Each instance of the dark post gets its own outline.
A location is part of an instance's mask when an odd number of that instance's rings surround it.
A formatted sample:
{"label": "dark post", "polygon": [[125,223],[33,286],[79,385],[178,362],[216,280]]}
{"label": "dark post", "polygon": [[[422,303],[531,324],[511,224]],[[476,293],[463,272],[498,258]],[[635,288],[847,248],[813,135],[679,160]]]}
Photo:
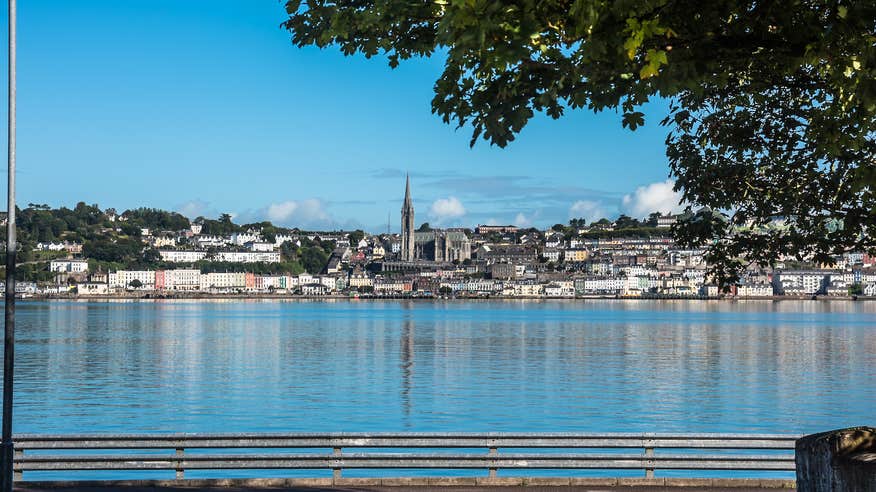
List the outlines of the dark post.
{"label": "dark post", "polygon": [[9,38],[8,47],[9,51],[8,132],[8,189],[6,259],[4,355],[4,370],[2,416],[2,463],[0,492],[13,492],[13,466],[14,446],[12,437],[13,389],[14,350],[15,279],[17,242],[16,237],[15,180],[16,105],[16,0],[9,0]]}

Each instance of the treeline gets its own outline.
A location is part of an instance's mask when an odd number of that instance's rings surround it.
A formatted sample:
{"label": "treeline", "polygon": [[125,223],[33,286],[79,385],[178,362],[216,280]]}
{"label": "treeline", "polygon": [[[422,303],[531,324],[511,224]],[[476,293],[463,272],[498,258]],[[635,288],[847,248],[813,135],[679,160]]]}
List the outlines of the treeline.
{"label": "treeline", "polygon": [[[98,205],[79,202],[72,208],[52,208],[48,205],[30,203],[25,209],[17,208],[17,229],[20,248],[18,256],[20,279],[28,281],[46,281],[54,277],[47,267],[49,258],[44,252],[34,252],[38,243],[68,242],[82,244],[84,257],[89,259],[91,271],[100,270],[178,268],[182,265],[162,263],[157,250],[145,245],[141,237],[142,230],[147,229],[154,234],[164,231],[176,232],[189,229],[194,222],[202,226],[201,233],[225,236],[253,229],[259,230],[266,241],[273,242],[278,234],[296,234],[299,230],[278,227],[267,221],[241,225],[235,224],[229,214],[223,214],[215,219],[199,217],[191,221],[180,213],[144,207],[127,210],[120,214],[113,208],[102,210]],[[324,269],[335,243],[330,241],[312,241],[302,236],[302,246],[285,243],[281,249],[282,262],[273,264],[248,264],[201,262],[194,266],[206,271],[248,271],[261,274],[297,274],[305,272],[316,274]],[[0,241],[6,241],[6,228],[0,228]],[[0,252],[0,261],[5,262],[5,255]]]}
{"label": "treeline", "polygon": [[568,225],[556,224],[551,227],[553,231],[562,233],[567,240],[575,237],[588,239],[637,238],[646,238],[654,236],[669,236],[669,231],[665,228],[657,228],[658,220],[662,215],[658,212],[653,212],[646,218],[641,220],[622,214],[613,222],[606,218],[602,218],[589,224],[590,230],[579,234],[579,230],[588,227],[587,221],[582,218],[571,218]]}

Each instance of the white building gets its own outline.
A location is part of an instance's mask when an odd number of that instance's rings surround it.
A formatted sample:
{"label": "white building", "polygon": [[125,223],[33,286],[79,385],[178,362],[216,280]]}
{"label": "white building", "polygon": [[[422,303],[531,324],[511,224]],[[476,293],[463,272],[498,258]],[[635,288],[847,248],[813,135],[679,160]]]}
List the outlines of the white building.
{"label": "white building", "polygon": [[327,295],[329,292],[329,288],[324,285],[320,283],[311,283],[307,284],[301,285],[301,294],[308,296]]}
{"label": "white building", "polygon": [[572,281],[555,281],[544,286],[544,295],[547,297],[574,297],[575,293],[574,285]]}
{"label": "white building", "polygon": [[50,262],[50,272],[69,273],[80,273],[88,271],[88,261],[83,259],[55,259]]}
{"label": "white building", "polygon": [[83,295],[105,295],[109,293],[109,287],[107,283],[103,282],[92,282],[88,282],[80,283],[76,286],[78,294]]}
{"label": "white building", "polygon": [[242,246],[250,242],[258,242],[262,239],[258,234],[247,232],[245,233],[236,233],[232,234],[231,239],[231,243],[240,246]]}
{"label": "white building", "polygon": [[668,215],[661,215],[657,220],[657,228],[670,228],[678,221],[679,215],[666,214]]}
{"label": "white building", "polygon": [[773,280],[774,291],[779,295],[810,295],[819,293],[825,289],[830,282],[832,272],[824,270],[810,270],[806,271],[788,271],[774,273]]}
{"label": "white building", "polygon": [[241,290],[246,288],[246,274],[242,272],[213,272],[200,275],[200,290],[205,291],[226,291]]}
{"label": "white building", "polygon": [[250,251],[259,252],[270,252],[277,248],[274,243],[260,242],[249,242],[245,245]]}
{"label": "white building", "polygon": [[205,251],[187,251],[165,250],[158,250],[162,261],[173,263],[194,263],[205,259],[208,253]]}
{"label": "white building", "polygon": [[738,286],[736,290],[736,295],[740,297],[769,297],[774,295],[773,287],[771,284],[761,283],[746,283]]}
{"label": "white building", "polygon": [[583,293],[588,294],[617,294],[623,292],[627,286],[627,277],[613,277],[589,277],[584,279],[583,286]]}
{"label": "white building", "polygon": [[300,247],[301,243],[295,236],[278,234],[275,237],[274,243],[276,247],[282,246],[281,245],[286,242],[289,242],[294,245]]}
{"label": "white building", "polygon": [[175,237],[169,236],[154,236],[151,241],[152,246],[156,248],[172,247],[176,246],[177,241]]}
{"label": "white building", "polygon": [[542,255],[547,261],[556,263],[560,261],[561,255],[561,250],[554,248],[545,248]]}
{"label": "white building", "polygon": [[116,289],[120,288],[124,289],[131,288],[135,288],[130,284],[136,280],[141,285],[135,289],[139,290],[154,290],[155,286],[155,271],[136,271],[118,270],[120,271],[108,273],[108,283],[110,289]]}
{"label": "white building", "polygon": [[210,235],[201,235],[196,237],[195,242],[197,246],[201,248],[212,247],[220,247],[226,245],[229,241],[225,238],[220,236]]}
{"label": "white building", "polygon": [[263,252],[247,251],[245,252],[218,252],[213,255],[213,260],[221,262],[244,263],[253,263],[257,262],[272,263],[280,263],[280,252]]}
{"label": "white building", "polygon": [[195,291],[200,289],[201,281],[201,272],[196,269],[174,269],[156,272],[156,288],[159,289],[183,291]]}
{"label": "white building", "polygon": [[533,282],[512,282],[514,283],[507,284],[502,292],[506,295],[517,297],[538,297],[544,295],[544,285]]}
{"label": "white building", "polygon": [[409,292],[412,290],[412,285],[410,282],[406,282],[399,280],[394,280],[382,279],[374,282],[373,287],[375,293],[391,294]]}

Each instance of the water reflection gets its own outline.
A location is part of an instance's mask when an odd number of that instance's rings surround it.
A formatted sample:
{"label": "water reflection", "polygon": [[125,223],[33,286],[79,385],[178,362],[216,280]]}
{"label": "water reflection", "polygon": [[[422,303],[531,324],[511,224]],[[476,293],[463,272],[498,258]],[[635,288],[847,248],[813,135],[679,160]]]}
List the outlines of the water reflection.
{"label": "water reflection", "polygon": [[20,303],[16,388],[16,432],[236,432],[259,431],[570,431],[805,432],[872,422],[876,414],[876,302],[647,302],[639,301],[431,303],[401,302],[189,302]]}
{"label": "water reflection", "polygon": [[414,321],[407,317],[403,322],[403,328],[401,340],[401,376],[402,376],[400,397],[402,405],[402,412],[405,418],[404,421],[406,428],[410,428],[411,424],[410,420],[412,403],[411,399],[412,379],[414,367]]}

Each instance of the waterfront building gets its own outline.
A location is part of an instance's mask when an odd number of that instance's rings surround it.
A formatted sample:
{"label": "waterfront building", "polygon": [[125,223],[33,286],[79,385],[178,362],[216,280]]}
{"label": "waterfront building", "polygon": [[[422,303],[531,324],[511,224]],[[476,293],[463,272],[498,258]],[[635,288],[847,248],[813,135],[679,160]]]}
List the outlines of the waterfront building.
{"label": "waterfront building", "polygon": [[254,290],[262,292],[267,292],[286,289],[287,281],[287,277],[280,275],[258,275],[254,277],[255,285]]}
{"label": "waterfront building", "polygon": [[155,286],[156,271],[140,271],[120,270],[108,273],[108,279],[109,289],[122,289],[135,288],[132,284],[136,281],[139,282],[140,287],[136,287],[136,290],[154,290]]}
{"label": "waterfront building", "polygon": [[76,285],[77,293],[81,295],[107,295],[109,292],[108,284],[105,282],[99,282],[87,281]]}
{"label": "waterfront building", "polygon": [[374,283],[374,279],[362,271],[356,271],[351,273],[348,279],[348,285],[352,288],[373,287]]}
{"label": "waterfront building", "polygon": [[772,284],[766,283],[744,283],[736,287],[736,295],[740,297],[770,297],[774,293]]}
{"label": "waterfront building", "polygon": [[[241,290],[247,288],[247,274],[242,272],[212,272],[210,273],[202,274],[200,278],[200,290],[215,292]],[[254,278],[252,283],[254,287]]]}
{"label": "waterfront building", "polygon": [[310,283],[301,285],[301,293],[304,295],[310,296],[325,295],[329,294],[329,288],[321,283]]}
{"label": "waterfront building", "polygon": [[554,281],[544,286],[544,295],[547,297],[574,297],[575,293],[574,287],[572,281]]}
{"label": "waterfront building", "polygon": [[200,283],[201,271],[194,269],[175,269],[167,270],[157,271],[155,277],[155,289],[160,290],[195,291],[200,290]]}
{"label": "waterfront building", "polygon": [[827,270],[802,270],[800,271],[788,271],[776,272],[773,276],[773,284],[774,290],[777,295],[811,295],[820,293],[826,288],[830,281],[831,271]]}
{"label": "waterfront building", "polygon": [[538,297],[543,295],[545,285],[530,281],[524,281],[522,282],[513,282],[509,287],[507,284],[503,290],[503,294],[515,297]]}
{"label": "waterfront building", "polygon": [[375,293],[384,294],[393,294],[408,293],[412,291],[413,287],[412,283],[408,281],[389,279],[381,279],[374,282],[373,287]]}

